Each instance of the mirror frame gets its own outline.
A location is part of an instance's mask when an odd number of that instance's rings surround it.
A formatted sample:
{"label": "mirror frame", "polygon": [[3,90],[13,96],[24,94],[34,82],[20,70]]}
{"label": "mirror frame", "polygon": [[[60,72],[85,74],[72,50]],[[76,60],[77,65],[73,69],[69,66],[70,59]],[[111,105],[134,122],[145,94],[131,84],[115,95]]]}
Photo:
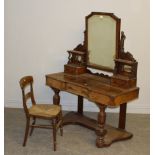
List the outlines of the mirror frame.
{"label": "mirror frame", "polygon": [[116,22],[116,52],[115,56],[114,60],[115,59],[119,58],[120,48],[120,33],[121,19],[116,16],[112,13],[100,12],[93,12],[87,16],[86,16],[85,20],[86,28],[85,38],[86,48],[87,53],[86,51],[86,63],[87,67],[88,67],[101,70],[110,72],[114,72],[114,67],[113,69],[105,66],[96,65],[90,64],[89,59],[88,44],[88,19],[95,15],[98,15],[109,16],[115,20]]}

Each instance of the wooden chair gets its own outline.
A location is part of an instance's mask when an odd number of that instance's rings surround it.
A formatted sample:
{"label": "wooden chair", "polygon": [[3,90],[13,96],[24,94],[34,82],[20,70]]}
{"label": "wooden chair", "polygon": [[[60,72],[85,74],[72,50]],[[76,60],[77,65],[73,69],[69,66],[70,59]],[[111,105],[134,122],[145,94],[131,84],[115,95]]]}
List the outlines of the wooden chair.
{"label": "wooden chair", "polygon": [[[33,77],[31,76],[26,76],[22,78],[21,79],[19,82],[22,90],[23,106],[26,116],[26,124],[24,140],[23,145],[24,146],[26,145],[27,137],[28,137],[29,129],[31,126],[30,136],[31,136],[34,129],[35,128],[42,128],[53,129],[53,137],[54,151],[56,151],[56,133],[58,128],[60,128],[61,137],[63,135],[62,120],[62,113],[61,108],[59,105],[49,104],[36,104],[33,91]],[[51,125],[39,125],[35,124],[36,122],[36,118],[50,120],[52,121]],[[27,100],[30,99],[31,99],[31,107],[28,107],[27,104]],[[27,93],[26,91],[27,89],[25,90],[26,87],[29,87],[29,91]],[[33,121],[31,125],[30,123],[30,120],[32,117]]]}

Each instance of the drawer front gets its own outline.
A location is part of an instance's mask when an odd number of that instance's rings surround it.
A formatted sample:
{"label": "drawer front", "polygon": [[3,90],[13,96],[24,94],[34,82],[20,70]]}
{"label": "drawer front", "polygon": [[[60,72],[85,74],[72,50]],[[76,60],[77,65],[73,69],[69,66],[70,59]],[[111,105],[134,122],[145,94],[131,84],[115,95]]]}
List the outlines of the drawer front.
{"label": "drawer front", "polygon": [[108,105],[110,104],[111,105],[113,103],[111,98],[102,94],[98,93],[92,91],[91,93],[90,91],[89,98],[90,100],[97,103]]}
{"label": "drawer front", "polygon": [[118,105],[123,103],[128,102],[134,99],[138,98],[139,94],[139,89],[137,89],[133,91],[128,93],[123,94],[115,98],[115,105]]}
{"label": "drawer front", "polygon": [[95,92],[92,90],[87,89],[89,88],[83,87],[69,83],[65,83],[65,82],[49,78],[47,78],[46,83],[49,87],[51,87],[64,91],[75,94],[75,95],[79,95],[84,97],[93,102],[96,102],[101,104],[114,105],[113,100],[113,99],[108,96],[106,96],[102,94]]}
{"label": "drawer front", "polygon": [[65,83],[64,82],[52,79],[49,79],[47,78],[46,84],[51,87],[58,88],[56,89],[64,90],[65,88]]}
{"label": "drawer front", "polygon": [[84,97],[88,98],[88,96],[89,92],[87,88],[85,88],[71,84],[66,84],[66,91],[70,92],[77,95],[80,95]]}

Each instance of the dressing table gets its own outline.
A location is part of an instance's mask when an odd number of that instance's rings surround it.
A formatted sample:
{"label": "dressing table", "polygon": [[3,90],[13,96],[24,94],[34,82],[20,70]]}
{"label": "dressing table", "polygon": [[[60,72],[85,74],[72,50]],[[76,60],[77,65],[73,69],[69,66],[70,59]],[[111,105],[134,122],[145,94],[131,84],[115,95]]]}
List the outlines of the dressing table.
{"label": "dressing table", "polygon": [[[78,102],[77,112],[70,112],[65,115],[63,125],[72,124],[77,124],[86,127],[95,131],[97,136],[96,141],[96,146],[101,147],[110,146],[114,142],[128,139],[132,137],[132,133],[125,130],[126,118],[126,113],[127,103],[137,98],[139,93],[139,89],[136,85],[137,79],[137,66],[138,64],[131,53],[124,51],[124,44],[125,36],[124,32],[120,32],[121,23],[121,19],[117,17],[112,13],[97,12],[93,12],[87,16],[86,15],[85,22],[86,28],[84,32],[84,40],[83,44],[80,44],[72,50],[68,51],[68,62],[64,66],[64,72],[51,74],[46,75],[46,85],[52,88],[54,92],[53,101],[54,104],[60,104],[60,99],[59,92],[62,91],[68,92],[77,95]],[[89,100],[98,106],[99,110],[97,120],[95,120],[84,115],[83,110],[83,99],[85,98]],[[112,107],[119,107],[120,107],[118,127],[114,127],[107,124],[106,119],[106,114],[105,109]],[[98,70],[105,72],[99,73],[98,74]],[[105,74],[110,72],[112,75]],[[95,69],[94,73],[91,68]]]}

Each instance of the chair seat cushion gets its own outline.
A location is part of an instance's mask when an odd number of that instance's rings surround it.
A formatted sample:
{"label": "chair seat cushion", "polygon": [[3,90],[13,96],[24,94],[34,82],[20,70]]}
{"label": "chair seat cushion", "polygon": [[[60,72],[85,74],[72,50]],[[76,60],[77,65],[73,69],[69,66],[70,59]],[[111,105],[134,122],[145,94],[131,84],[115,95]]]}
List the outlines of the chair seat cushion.
{"label": "chair seat cushion", "polygon": [[53,117],[59,114],[59,113],[61,109],[62,108],[58,105],[48,104],[38,104],[34,105],[27,110],[29,110],[29,114],[31,115],[45,117]]}

